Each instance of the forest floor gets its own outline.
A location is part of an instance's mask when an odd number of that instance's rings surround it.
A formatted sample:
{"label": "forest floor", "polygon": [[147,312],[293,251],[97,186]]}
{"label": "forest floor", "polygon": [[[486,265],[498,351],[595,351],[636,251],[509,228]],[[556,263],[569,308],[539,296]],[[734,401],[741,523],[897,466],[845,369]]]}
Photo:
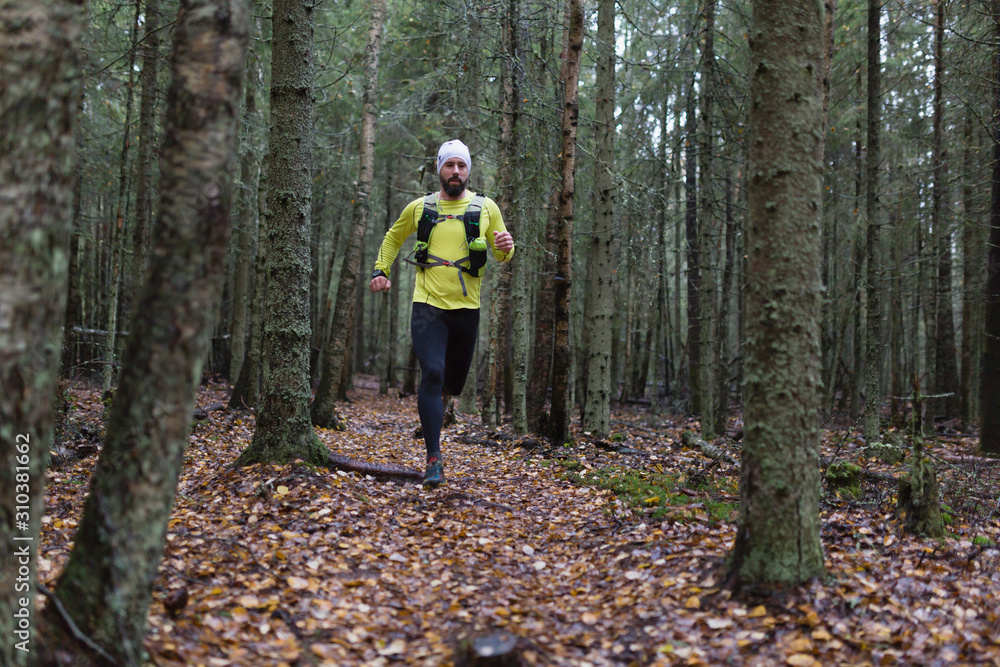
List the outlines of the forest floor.
{"label": "forest floor", "polygon": [[[975,439],[954,434],[930,438],[927,446],[941,480],[948,534],[941,541],[909,537],[894,514],[895,482],[909,464],[888,465],[863,457],[861,440],[845,429],[825,431],[822,457],[850,460],[877,474],[864,478],[861,499],[847,500],[825,489],[820,512],[828,577],[782,592],[732,594],[721,586],[735,531],[740,445],[725,439],[718,444],[737,462],[714,461],[682,444],[682,432],[697,424],[639,408],[614,410],[612,438],[597,444],[579,432],[577,445],[550,450],[482,431],[475,417],[464,416],[442,434],[448,484],[435,491],[297,464],[230,468],[253,434],[254,414],[217,410],[194,423],[150,614],[147,648],[152,665],[450,665],[459,662],[459,638],[497,630],[517,636],[525,665],[877,665],[1000,664],[1000,511],[1000,463],[974,457]],[[68,387],[63,450],[50,468],[39,570],[41,580],[52,588],[67,557],[96,456],[59,458],[100,439],[100,392],[82,383]],[[360,378],[341,412],[346,431],[316,430],[333,451],[369,461],[423,467],[423,442],[413,437],[418,424],[415,397],[381,396],[371,378]],[[229,388],[214,383],[199,392],[199,407],[227,401]],[[184,588],[190,601],[176,615],[165,611],[164,600]]]}

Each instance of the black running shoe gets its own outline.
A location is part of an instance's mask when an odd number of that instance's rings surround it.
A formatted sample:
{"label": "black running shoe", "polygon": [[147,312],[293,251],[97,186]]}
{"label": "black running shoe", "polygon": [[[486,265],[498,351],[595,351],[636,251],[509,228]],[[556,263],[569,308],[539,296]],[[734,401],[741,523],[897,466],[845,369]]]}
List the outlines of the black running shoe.
{"label": "black running shoe", "polygon": [[442,461],[438,460],[427,465],[423,482],[423,486],[432,489],[446,483],[443,470],[443,466]]}

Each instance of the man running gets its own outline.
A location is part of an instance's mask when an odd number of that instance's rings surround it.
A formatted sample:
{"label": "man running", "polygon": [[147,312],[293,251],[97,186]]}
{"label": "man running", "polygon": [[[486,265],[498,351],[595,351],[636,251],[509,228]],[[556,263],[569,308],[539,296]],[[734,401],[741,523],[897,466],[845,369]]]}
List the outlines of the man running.
{"label": "man running", "polygon": [[391,287],[389,271],[405,239],[415,232],[419,234],[412,258],[405,260],[418,266],[414,287],[411,326],[413,344],[421,369],[421,381],[418,393],[418,409],[427,455],[424,485],[432,489],[445,482],[440,445],[440,435],[444,413],[443,395],[453,396],[461,393],[473,359],[478,332],[481,282],[488,246],[497,261],[506,262],[513,257],[514,244],[495,201],[467,189],[471,165],[469,148],[458,139],[443,143],[438,152],[437,166],[441,187],[439,191],[411,201],[385,235],[379,251],[370,283],[372,292],[388,291]]}

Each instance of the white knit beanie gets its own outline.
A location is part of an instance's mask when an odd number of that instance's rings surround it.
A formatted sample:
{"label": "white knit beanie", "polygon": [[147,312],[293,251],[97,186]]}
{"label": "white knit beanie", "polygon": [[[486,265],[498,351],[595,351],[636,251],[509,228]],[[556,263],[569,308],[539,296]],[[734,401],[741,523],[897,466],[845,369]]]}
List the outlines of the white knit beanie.
{"label": "white knit beanie", "polygon": [[437,169],[439,173],[444,163],[451,158],[460,158],[468,167],[471,173],[471,162],[469,149],[461,140],[451,140],[442,144],[438,152],[437,161]]}

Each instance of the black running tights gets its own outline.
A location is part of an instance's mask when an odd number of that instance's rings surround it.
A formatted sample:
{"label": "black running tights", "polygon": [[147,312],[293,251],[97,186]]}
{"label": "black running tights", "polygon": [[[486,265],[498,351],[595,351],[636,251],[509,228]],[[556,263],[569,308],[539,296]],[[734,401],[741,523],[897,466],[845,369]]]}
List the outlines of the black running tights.
{"label": "black running tights", "polygon": [[418,410],[428,457],[440,457],[440,435],[444,410],[442,393],[453,396],[460,394],[463,388],[474,356],[479,322],[479,309],[463,309],[445,310],[423,303],[413,303],[411,319],[411,332],[413,344],[421,370],[421,379],[418,395]]}

